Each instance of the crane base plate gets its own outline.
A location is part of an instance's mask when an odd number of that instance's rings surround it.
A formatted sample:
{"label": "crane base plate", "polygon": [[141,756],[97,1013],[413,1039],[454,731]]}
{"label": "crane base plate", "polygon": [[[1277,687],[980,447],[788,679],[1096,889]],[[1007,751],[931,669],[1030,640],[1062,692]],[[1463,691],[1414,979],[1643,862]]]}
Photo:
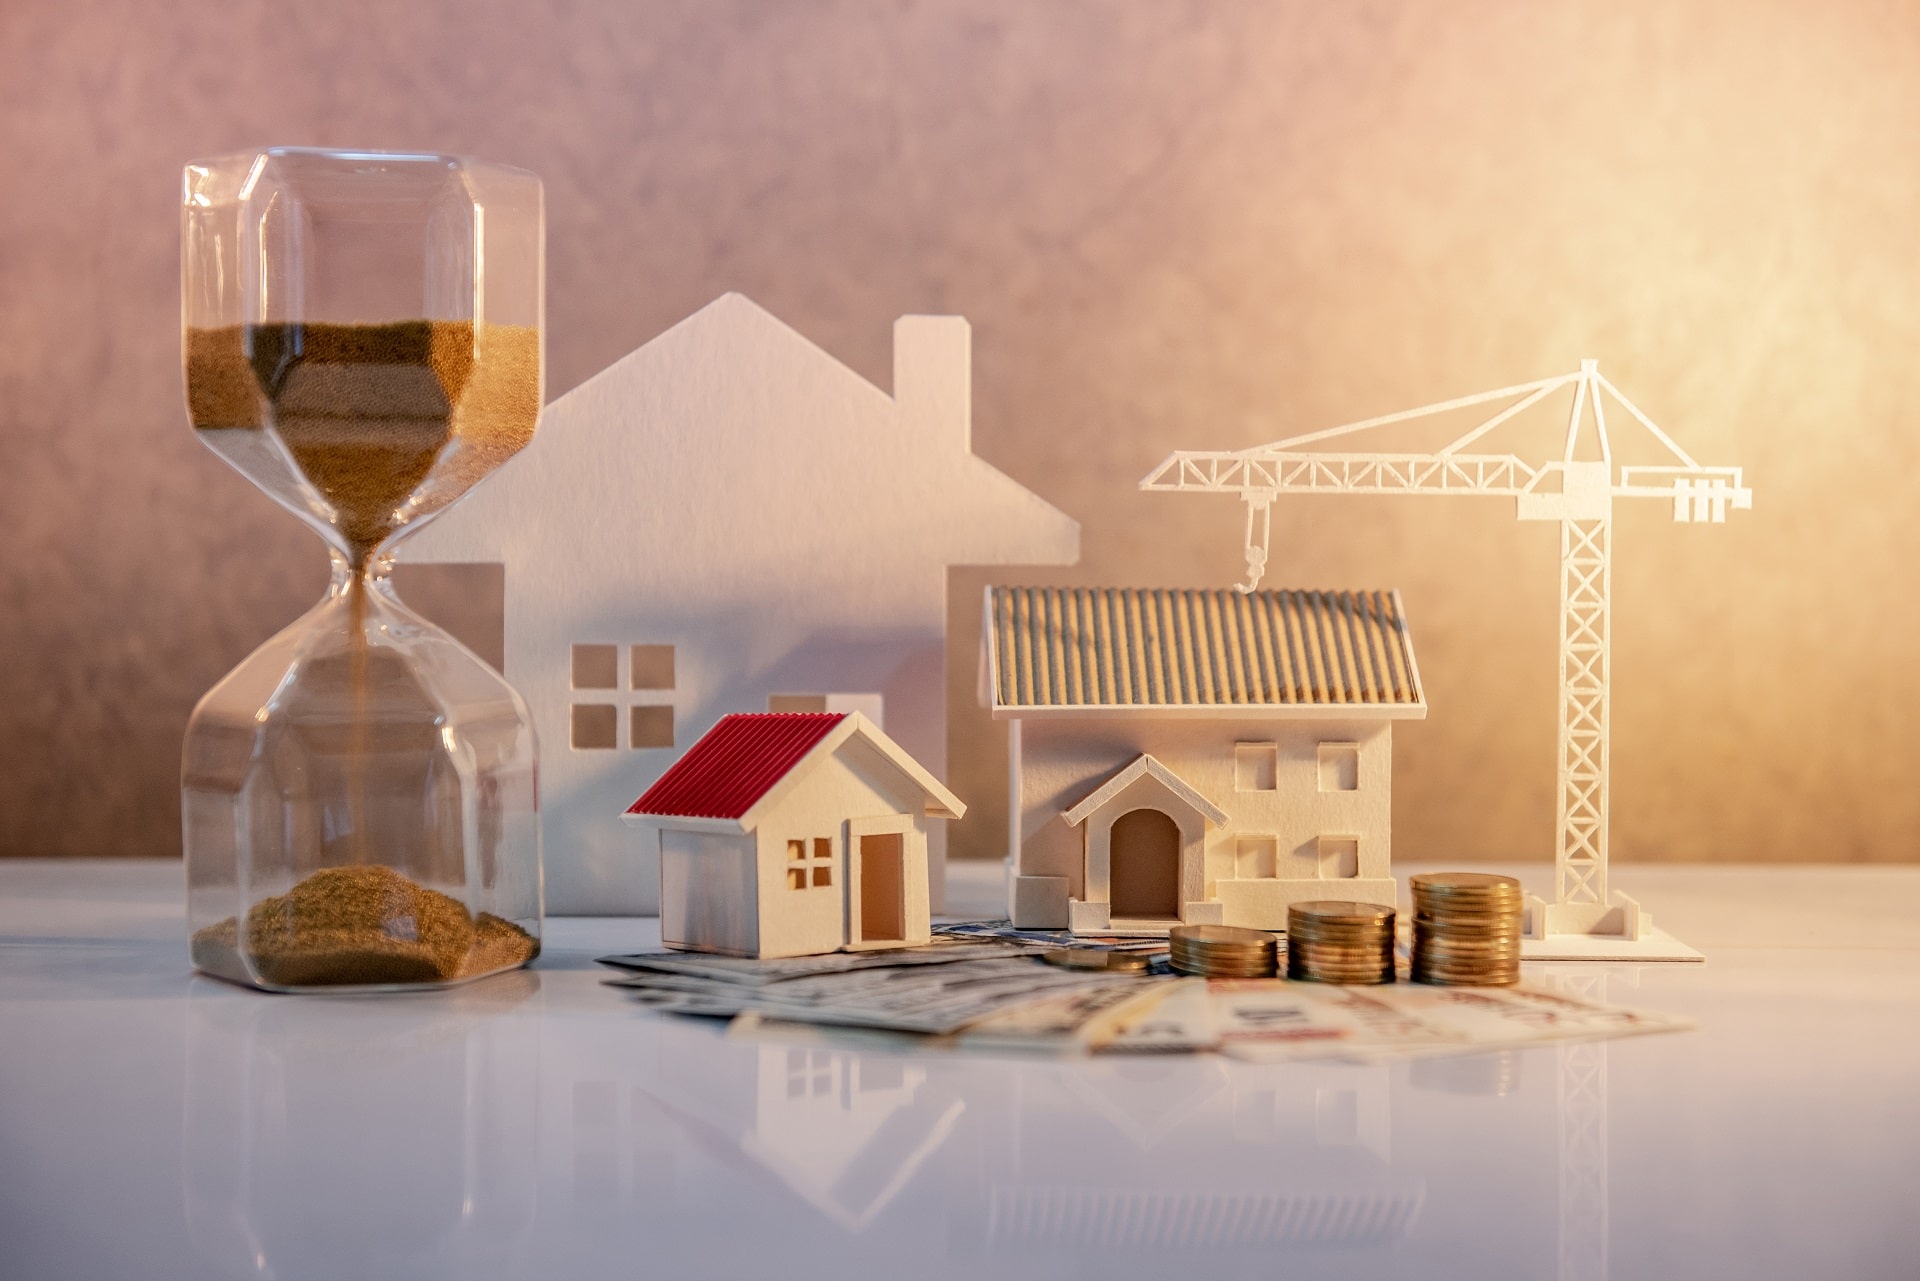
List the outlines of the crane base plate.
{"label": "crane base plate", "polygon": [[1529,961],[1701,962],[1706,958],[1702,953],[1680,941],[1659,927],[1650,925],[1642,928],[1639,939],[1629,939],[1618,936],[1571,934],[1549,934],[1543,938],[1525,938],[1522,944],[1522,959]]}

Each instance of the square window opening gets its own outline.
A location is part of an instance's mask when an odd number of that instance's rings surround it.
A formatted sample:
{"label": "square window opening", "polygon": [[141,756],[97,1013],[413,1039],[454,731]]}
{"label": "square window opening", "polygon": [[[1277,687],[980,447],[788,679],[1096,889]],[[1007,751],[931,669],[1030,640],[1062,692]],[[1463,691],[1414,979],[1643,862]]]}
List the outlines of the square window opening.
{"label": "square window opening", "polygon": [[574,704],[571,709],[571,747],[585,751],[617,748],[617,708],[610,704]]}
{"label": "square window opening", "polygon": [[1349,879],[1358,877],[1358,838],[1347,836],[1323,836],[1318,840],[1319,879]]}
{"label": "square window opening", "polygon": [[630,646],[630,687],[635,690],[671,690],[675,688],[675,658],[673,645],[647,644]]}
{"label": "square window opening", "polygon": [[788,857],[791,862],[800,862],[805,860],[807,856],[807,849],[805,841],[796,839],[787,841]]}
{"label": "square window opening", "polygon": [[1359,749],[1356,743],[1321,743],[1318,748],[1319,790],[1323,792],[1354,791],[1359,789]]}
{"label": "square window opening", "polygon": [[1270,835],[1251,835],[1237,838],[1235,848],[1235,871],[1238,879],[1271,878],[1277,875],[1277,838]]}
{"label": "square window opening", "polygon": [[787,884],[789,889],[798,890],[806,888],[806,870],[802,867],[793,867],[788,869],[787,876]]}
{"label": "square window opening", "polygon": [[618,652],[617,646],[609,644],[574,644],[571,648],[571,686],[576,689],[616,689],[618,684],[617,674]]}
{"label": "square window opening", "polygon": [[832,842],[830,838],[815,838],[813,844],[813,855],[816,860],[830,860],[832,856]]}
{"label": "square window opening", "polygon": [[1235,769],[1236,791],[1272,791],[1277,789],[1277,768],[1278,746],[1274,743],[1242,743],[1235,745]]}
{"label": "square window opening", "polygon": [[673,708],[669,705],[644,705],[631,707],[630,746],[636,749],[669,748],[674,746]]}
{"label": "square window opening", "polygon": [[830,887],[832,883],[832,869],[830,865],[816,865],[812,872],[812,883],[814,887]]}

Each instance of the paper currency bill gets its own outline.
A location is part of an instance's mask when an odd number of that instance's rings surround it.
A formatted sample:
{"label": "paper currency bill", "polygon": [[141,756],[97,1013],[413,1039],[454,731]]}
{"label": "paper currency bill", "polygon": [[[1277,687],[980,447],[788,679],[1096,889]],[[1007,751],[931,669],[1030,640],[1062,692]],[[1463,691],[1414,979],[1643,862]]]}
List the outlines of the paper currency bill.
{"label": "paper currency bill", "polygon": [[1409,984],[1351,987],[1273,980],[1191,980],[1165,986],[1152,1001],[1127,1007],[1127,1016],[1096,1049],[1109,1053],[1189,1052],[1215,1050],[1238,1058],[1268,1062],[1316,1058],[1372,1059],[1447,1053],[1557,1041],[1683,1030],[1693,1022],[1675,1016],[1603,1005],[1532,986],[1501,988],[1448,988]]}
{"label": "paper currency bill", "polygon": [[1046,997],[1137,985],[1143,981],[1130,976],[1055,969],[1023,956],[1004,956],[949,963],[811,975],[770,982],[744,982],[679,973],[642,971],[609,982],[634,991],[650,1006],[716,1017],[754,1012],[768,1018],[945,1035]]}
{"label": "paper currency bill", "polygon": [[852,971],[936,965],[979,959],[1023,956],[1028,950],[1020,945],[988,937],[936,937],[931,944],[918,947],[771,959],[731,957],[706,953],[671,951],[601,957],[599,963],[623,969],[672,973],[750,985],[770,984],[794,978],[845,973]]}
{"label": "paper currency bill", "polygon": [[932,928],[936,939],[971,940],[1001,940],[1034,952],[1073,947],[1153,954],[1168,952],[1168,943],[1164,936],[1153,937],[1101,934],[1076,934],[1070,931],[1018,929],[1007,920],[936,923]]}

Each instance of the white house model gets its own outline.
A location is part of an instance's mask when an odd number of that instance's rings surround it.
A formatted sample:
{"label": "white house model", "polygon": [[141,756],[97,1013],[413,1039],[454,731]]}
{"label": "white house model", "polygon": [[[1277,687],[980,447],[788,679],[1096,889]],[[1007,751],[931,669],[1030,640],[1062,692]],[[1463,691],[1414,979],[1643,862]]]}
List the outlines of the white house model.
{"label": "white house model", "polygon": [[[746,298],[729,293],[547,406],[532,444],[467,498],[399,545],[406,562],[501,563],[505,577],[504,672],[531,708],[541,747],[541,816],[548,910],[558,913],[648,913],[656,910],[654,865],[616,820],[623,807],[723,713],[861,710],[938,775],[946,764],[945,656],[947,567],[959,564],[1071,564],[1078,556],[1078,524],[970,452],[970,329],[962,317],[902,316],[894,326],[893,394],[884,393]],[[943,880],[944,830],[932,833],[936,900]]]}
{"label": "white house model", "polygon": [[1210,922],[1283,930],[1289,903],[1317,898],[1394,903],[1390,865],[1391,731],[1394,720],[1425,717],[1426,707],[1397,592],[1216,591],[998,587],[986,592],[982,698],[1011,728],[1011,918],[1020,927],[1154,933],[1176,924]]}
{"label": "white house model", "polygon": [[847,713],[735,714],[723,718],[626,811],[626,821],[658,836],[662,941],[672,948],[750,957],[783,957],[917,945],[930,942],[928,831],[930,818],[959,819],[966,807],[860,712]]}

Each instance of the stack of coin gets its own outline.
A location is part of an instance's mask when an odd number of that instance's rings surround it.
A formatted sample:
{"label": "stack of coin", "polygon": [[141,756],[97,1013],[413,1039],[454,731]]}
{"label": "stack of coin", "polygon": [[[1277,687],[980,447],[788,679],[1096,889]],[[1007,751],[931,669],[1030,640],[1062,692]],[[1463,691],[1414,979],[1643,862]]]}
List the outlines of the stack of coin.
{"label": "stack of coin", "polygon": [[1339,984],[1381,984],[1395,981],[1395,911],[1391,906],[1349,901],[1311,901],[1289,905],[1287,923],[1287,978]]}
{"label": "stack of coin", "polygon": [[1514,878],[1480,873],[1435,873],[1411,877],[1415,914],[1411,973],[1415,981],[1441,985],[1489,986],[1510,985],[1519,981],[1523,912],[1522,889]]}
{"label": "stack of coin", "polygon": [[1275,976],[1277,968],[1277,940],[1273,934],[1265,931],[1220,925],[1200,924],[1173,927],[1169,933],[1170,964],[1175,971],[1186,974],[1222,978],[1259,978]]}

